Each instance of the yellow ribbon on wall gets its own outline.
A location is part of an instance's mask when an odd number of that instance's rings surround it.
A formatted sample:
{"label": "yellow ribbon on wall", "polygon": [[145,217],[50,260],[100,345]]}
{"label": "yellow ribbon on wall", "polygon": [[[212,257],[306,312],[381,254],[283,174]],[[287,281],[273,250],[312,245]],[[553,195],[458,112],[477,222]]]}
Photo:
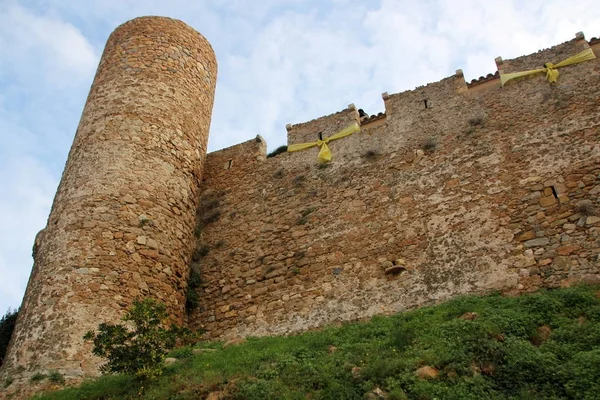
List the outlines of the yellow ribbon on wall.
{"label": "yellow ribbon on wall", "polygon": [[597,58],[591,48],[585,50],[556,64],[548,63],[545,64],[545,68],[525,71],[505,74],[500,73],[501,85],[504,86],[506,82],[512,79],[535,74],[543,72],[546,73],[546,77],[548,82],[552,83],[557,81],[559,74],[558,68],[591,60]]}
{"label": "yellow ribbon on wall", "polygon": [[343,138],[352,134],[360,130],[358,123],[354,123],[335,134],[323,140],[319,140],[315,142],[304,143],[288,145],[287,152],[292,152],[304,150],[315,146],[319,146],[320,150],[318,154],[318,158],[321,163],[326,163],[332,159],[332,153],[328,145],[331,141]]}

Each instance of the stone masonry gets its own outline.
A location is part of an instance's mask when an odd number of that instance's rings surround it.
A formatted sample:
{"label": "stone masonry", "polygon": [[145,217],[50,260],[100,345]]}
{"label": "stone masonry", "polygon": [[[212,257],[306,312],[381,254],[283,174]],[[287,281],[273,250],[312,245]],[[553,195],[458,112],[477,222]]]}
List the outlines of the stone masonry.
{"label": "stone masonry", "polygon": [[[558,287],[580,282],[600,282],[600,68],[598,59],[560,69],[559,83],[549,84],[543,74],[509,82],[505,87],[500,87],[498,72],[466,84],[461,71],[455,75],[414,90],[390,95],[384,92],[385,114],[360,118],[355,106],[303,124],[288,125],[288,144],[316,141],[320,131],[325,138],[353,122],[361,122],[361,132],[331,143],[333,161],[326,165],[317,164],[318,148],[266,158],[260,138],[207,155],[201,201],[218,199],[220,219],[203,227],[200,243],[204,254],[194,266],[202,273],[201,306],[188,318],[191,326],[207,330],[207,337],[225,339],[276,334],[287,334],[343,321],[355,320],[438,302],[460,294],[499,291],[511,295],[547,287]],[[546,61],[556,63],[591,46],[600,57],[600,40],[586,42],[580,34],[573,40],[538,53],[512,60],[497,59],[498,68],[506,73],[541,67]]]}
{"label": "stone masonry", "polygon": [[182,22],[166,18],[144,17],[127,22],[116,29],[109,38],[88,97],[46,228],[38,235],[34,249],[34,265],[3,370],[4,375],[26,378],[37,371],[56,370],[68,377],[97,374],[98,359],[91,357],[90,344],[83,341],[83,333],[98,326],[99,322],[117,322],[136,297],[152,296],[166,303],[174,322],[183,323],[185,319],[185,289],[187,282],[200,180],[205,157],[216,79],[217,66],[213,50],[206,39]]}
{"label": "stone masonry", "polygon": [[[206,338],[229,340],[254,335],[288,334],[331,324],[395,312],[447,299],[460,294],[499,291],[508,295],[583,282],[600,282],[600,63],[597,59],[561,69],[558,83],[548,84],[543,74],[517,79],[500,88],[498,72],[467,83],[460,69],[454,76],[399,94],[383,94],[385,113],[361,118],[355,106],[308,122],[287,126],[289,145],[329,136],[357,121],[362,131],[330,143],[334,159],[328,164],[317,164],[318,147],[268,158],[263,137],[205,155],[216,76],[216,61],[207,40],[179,21],[155,17],[135,19],[119,27],[110,37],[96,75],[46,228],[38,235],[34,248],[35,264],[2,375],[24,376],[55,369],[68,376],[95,375],[98,363],[81,336],[102,321],[115,322],[136,297],[152,296],[167,303],[173,321],[206,331]],[[515,60],[496,60],[499,71],[510,72],[538,68],[545,62],[557,62],[590,47],[600,58],[600,40],[577,35],[573,40]],[[186,314],[184,307],[190,268],[201,274],[200,305]]]}

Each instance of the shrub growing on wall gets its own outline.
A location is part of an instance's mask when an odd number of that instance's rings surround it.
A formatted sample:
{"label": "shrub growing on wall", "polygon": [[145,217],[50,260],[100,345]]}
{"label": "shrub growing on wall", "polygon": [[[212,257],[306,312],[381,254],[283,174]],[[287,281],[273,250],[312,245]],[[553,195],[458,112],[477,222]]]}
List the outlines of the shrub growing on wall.
{"label": "shrub growing on wall", "polygon": [[267,153],[267,158],[271,158],[283,153],[287,152],[287,145],[283,145],[277,148],[273,151],[268,154]]}
{"label": "shrub growing on wall", "polygon": [[188,286],[186,296],[186,311],[190,312],[198,307],[199,303],[199,298],[197,290],[200,286],[202,282],[201,277],[198,271],[192,267],[188,281]]}

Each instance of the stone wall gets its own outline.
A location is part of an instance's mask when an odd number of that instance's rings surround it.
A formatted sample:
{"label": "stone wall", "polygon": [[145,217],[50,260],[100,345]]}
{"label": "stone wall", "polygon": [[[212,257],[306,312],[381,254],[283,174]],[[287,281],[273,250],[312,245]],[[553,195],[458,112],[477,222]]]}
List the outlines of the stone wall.
{"label": "stone wall", "polygon": [[38,235],[34,249],[35,262],[2,373],[15,379],[26,378],[36,372],[55,370],[68,377],[97,374],[98,360],[91,356],[91,344],[84,344],[83,336],[86,331],[97,327],[100,322],[116,322],[137,297],[153,296],[165,302],[174,321],[184,323],[185,291],[193,242],[193,231],[214,95],[217,67],[213,50],[204,37],[180,21],[156,17],[144,17],[127,22],[116,29],[109,38],[85,106],[46,228]]}
{"label": "stone wall", "polygon": [[[201,233],[202,256],[197,258],[203,281],[200,291],[201,305],[189,318],[191,327],[207,329],[207,337],[228,339],[252,335],[286,334],[338,322],[390,313],[443,300],[462,293],[483,293],[497,290],[511,294],[585,281],[600,282],[600,218],[594,214],[600,213],[600,63],[596,60],[561,69],[558,84],[548,85],[543,74],[510,82],[501,89],[497,73],[467,85],[461,73],[415,90],[384,96],[385,116],[364,119],[361,132],[332,143],[333,161],[325,166],[317,164],[317,148],[268,158],[232,158],[232,168],[225,171],[224,160],[232,157],[233,148],[209,154],[201,198],[218,197],[218,219],[205,226]],[[288,143],[315,141],[320,130],[326,137],[358,118],[352,107],[339,113],[288,127]],[[511,71],[538,67],[546,61],[556,62],[582,50],[588,44],[580,38],[516,60],[498,61],[499,68]]]}
{"label": "stone wall", "polygon": [[[324,138],[359,120],[362,131],[330,143],[334,159],[327,165],[317,163],[317,148],[266,158],[266,144],[261,137],[205,156],[216,77],[216,61],[208,41],[180,21],[148,16],[121,25],[110,37],[96,74],[46,228],[35,238],[35,263],[2,374],[25,384],[32,373],[57,370],[68,377],[97,374],[98,361],[91,356],[91,345],[83,342],[82,335],[100,322],[116,322],[136,297],[152,296],[167,303],[173,322],[185,322],[184,304],[190,267],[201,271],[200,305],[186,317],[190,327],[207,329],[207,337],[225,339],[254,335],[287,334],[334,323],[400,311],[467,293],[484,293],[496,290],[509,294],[600,280],[600,62],[596,60],[563,68],[558,83],[549,85],[542,74],[515,80],[501,89],[497,72],[466,84],[461,72],[415,90],[384,96],[385,114],[360,118],[353,104],[338,113],[288,127],[288,144],[316,141],[320,132]],[[545,61],[557,62],[591,45],[598,56],[600,41],[578,38],[529,56],[496,62],[503,72],[540,67]]]}
{"label": "stone wall", "polygon": [[337,132],[359,120],[359,115],[355,105],[351,104],[345,110],[307,122],[298,124],[288,124],[287,128],[288,145],[309,142],[316,142],[319,138],[319,133],[323,139],[331,136]]}

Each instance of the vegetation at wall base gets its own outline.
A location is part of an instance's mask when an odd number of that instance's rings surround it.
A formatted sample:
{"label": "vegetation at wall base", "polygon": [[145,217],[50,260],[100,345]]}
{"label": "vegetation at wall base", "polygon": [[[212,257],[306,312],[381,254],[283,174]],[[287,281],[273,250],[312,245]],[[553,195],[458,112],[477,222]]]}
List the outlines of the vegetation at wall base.
{"label": "vegetation at wall base", "polygon": [[18,315],[18,310],[12,310],[9,308],[7,312],[4,314],[0,320],[0,365],[2,365],[8,346],[11,337],[13,332]]}
{"label": "vegetation at wall base", "polygon": [[194,348],[179,348],[170,354],[179,360],[167,367],[163,375],[151,383],[140,383],[129,375],[107,375],[76,388],[40,395],[37,399],[167,399],[180,400],[204,398],[210,393],[220,399],[421,399],[425,400],[442,399],[597,399],[600,391],[600,286],[582,286],[557,290],[549,290],[519,297],[487,296],[464,296],[436,306],[424,307],[388,317],[380,316],[365,322],[352,323],[288,337],[251,338],[240,344],[226,346],[220,343],[203,343]]}
{"label": "vegetation at wall base", "polygon": [[98,327],[98,332],[92,331],[87,332],[83,339],[94,341],[93,355],[107,359],[107,362],[100,367],[102,372],[131,374],[141,380],[154,379],[162,374],[164,367],[164,361],[167,350],[175,345],[177,334],[179,330],[176,326],[166,330],[163,326],[168,316],[165,305],[151,298],[136,300],[131,309],[122,317],[123,321],[134,325],[132,330],[126,325],[101,323]]}

